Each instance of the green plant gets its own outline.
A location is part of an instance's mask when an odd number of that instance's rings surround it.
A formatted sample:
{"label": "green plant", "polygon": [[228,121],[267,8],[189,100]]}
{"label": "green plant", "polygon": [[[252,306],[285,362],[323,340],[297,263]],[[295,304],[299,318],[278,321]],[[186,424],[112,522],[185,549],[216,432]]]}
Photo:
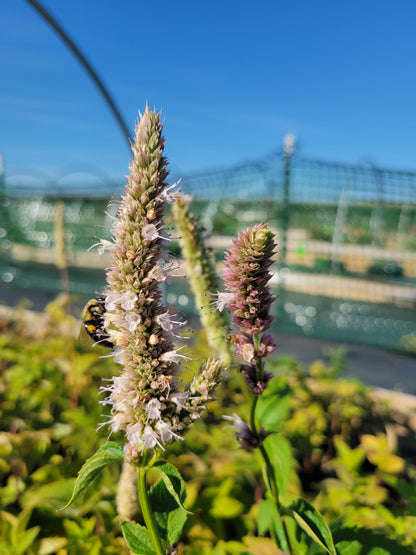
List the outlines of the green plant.
{"label": "green plant", "polygon": [[[113,360],[99,357],[106,350],[74,343],[71,336],[62,336],[61,329],[72,329],[72,322],[58,306],[50,307],[43,329],[36,338],[30,334],[36,329],[23,323],[9,325],[1,338],[1,386],[0,405],[2,420],[0,451],[1,509],[16,519],[5,516],[6,522],[0,526],[0,544],[5,552],[13,553],[17,548],[11,539],[11,527],[16,527],[15,538],[26,542],[22,529],[35,535],[27,554],[53,553],[60,549],[82,554],[89,547],[92,552],[118,554],[128,552],[116,517],[115,500],[119,478],[120,459],[113,459],[111,471],[104,469],[93,487],[66,511],[58,511],[70,496],[74,472],[106,441],[106,430],[95,431],[103,411],[97,403],[97,390],[103,377],[110,378],[115,372]],[[265,442],[276,471],[283,504],[290,504],[295,497],[304,496],[321,510],[333,533],[335,544],[365,545],[370,536],[391,553],[401,553],[399,543],[414,549],[414,515],[416,510],[415,469],[408,459],[400,474],[388,473],[367,460],[361,440],[362,431],[376,437],[396,425],[388,405],[375,400],[369,389],[358,383],[336,378],[342,370],[342,352],[331,356],[328,364],[316,361],[307,373],[295,358],[279,356],[269,360],[274,376],[258,402],[256,413],[260,425],[275,431]],[[247,413],[249,405],[240,387],[239,375],[232,373],[220,388],[203,419],[192,426],[184,441],[167,446],[165,459],[178,468],[186,483],[188,516],[177,546],[184,554],[238,553],[262,551],[273,553],[273,543],[267,531],[267,504],[263,506],[262,460],[258,453],[241,450],[228,424],[224,424],[223,414]],[[307,419],[307,405],[320,406],[318,414],[325,419],[324,433],[317,433],[317,446],[308,441],[310,430],[297,413],[301,407]],[[357,528],[365,524],[388,534],[395,544],[392,548],[385,534],[376,535],[367,529],[361,534]],[[289,531],[299,553],[305,552],[306,539]],[[209,350],[200,335],[195,358],[202,358]],[[349,495],[345,513],[340,510],[338,495],[344,491]],[[374,497],[381,487],[384,500],[375,507]],[[340,532],[340,519],[349,515]],[[133,517],[136,522],[141,518],[139,512]],[[267,445],[271,437],[275,445]]]}
{"label": "green plant", "polygon": [[382,260],[378,260],[369,265],[368,272],[370,275],[382,277],[403,277],[404,273],[403,268],[395,261]]}
{"label": "green plant", "polygon": [[[273,318],[268,310],[273,300],[268,284],[274,246],[273,234],[266,224],[257,224],[241,233],[226,254],[224,280],[227,291],[215,294],[213,305],[229,311],[235,327],[228,336],[241,360],[237,376],[227,376],[204,419],[198,420],[224,375],[221,361],[208,358],[195,375],[195,363],[174,346],[183,322],[164,305],[159,285],[177,265],[161,248],[168,238],[162,219],[164,206],[178,195],[167,186],[160,117],[147,107],[138,127],[129,182],[112,227],[113,241],[99,239],[98,251],[110,250],[112,263],[107,273],[108,287],[97,312],[89,312],[87,325],[94,340],[104,338],[109,351],[91,351],[70,340],[74,321],[66,313],[67,303],[50,305],[43,329],[32,329],[32,336],[24,326],[3,326],[0,392],[2,427],[0,438],[1,513],[0,548],[7,553],[123,553],[161,554],[176,551],[186,554],[289,553],[303,555],[328,553],[333,555],[407,553],[414,546],[415,471],[393,444],[389,408],[376,401],[362,384],[336,378],[341,374],[346,355],[340,350],[329,352],[329,364],[314,362],[308,376],[295,359],[271,356],[278,346],[267,331]],[[105,396],[100,403],[112,406],[107,418],[113,441],[105,441],[100,405],[96,399],[98,388]],[[211,351],[213,338],[198,333],[195,348],[196,360]],[[178,379],[179,363],[186,358],[189,369]],[[223,425],[223,411],[233,425],[235,435]],[[390,537],[363,528],[363,524],[386,532]],[[207,255],[201,242],[200,260]],[[208,273],[207,265],[201,264],[201,272]],[[338,495],[343,511],[334,501]],[[71,477],[81,467],[75,482]]]}

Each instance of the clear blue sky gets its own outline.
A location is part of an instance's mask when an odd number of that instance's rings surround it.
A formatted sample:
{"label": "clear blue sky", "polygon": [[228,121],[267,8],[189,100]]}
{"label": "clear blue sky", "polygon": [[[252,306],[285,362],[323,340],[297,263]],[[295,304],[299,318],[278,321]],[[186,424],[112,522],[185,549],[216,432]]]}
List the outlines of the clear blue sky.
{"label": "clear blue sky", "polygon": [[[41,0],[43,4],[70,34],[105,82],[131,128],[146,101],[164,111],[167,152],[172,169],[179,174],[226,165],[268,154],[281,146],[284,133],[293,132],[299,141],[299,150],[304,156],[351,162],[369,159],[381,166],[416,169],[416,0],[365,0],[217,1],[156,1]],[[11,175],[22,166],[55,174],[68,169],[91,165],[114,179],[126,175],[130,153],[112,115],[81,66],[57,36],[25,0],[2,0],[0,9],[0,152],[4,157],[6,174]]]}

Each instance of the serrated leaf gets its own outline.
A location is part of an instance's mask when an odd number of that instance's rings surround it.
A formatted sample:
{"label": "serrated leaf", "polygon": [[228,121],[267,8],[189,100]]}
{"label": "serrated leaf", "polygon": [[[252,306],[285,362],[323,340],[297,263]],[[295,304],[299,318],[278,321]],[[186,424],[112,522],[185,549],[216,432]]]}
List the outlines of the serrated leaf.
{"label": "serrated leaf", "polygon": [[412,551],[388,537],[382,534],[366,528],[343,528],[334,532],[334,539],[336,546],[339,555],[370,555],[412,555]]}
{"label": "serrated leaf", "polygon": [[160,536],[170,544],[175,543],[179,538],[186,520],[188,511],[183,507],[186,499],[186,491],[185,484],[178,470],[172,465],[164,461],[159,461],[150,469],[155,471],[161,478],[152,488],[149,494],[150,503],[158,528]]}
{"label": "serrated leaf", "polygon": [[117,452],[118,451],[111,448],[109,450],[101,448],[100,450],[86,461],[78,474],[72,495],[68,502],[61,510],[65,509],[75,502],[98,477],[102,471],[109,463],[122,458]]}
{"label": "serrated leaf", "polygon": [[301,528],[317,543],[322,547],[331,555],[337,555],[331,533],[322,516],[310,503],[303,499],[299,499],[290,505],[289,510],[293,513],[293,517]]}
{"label": "serrated leaf", "polygon": [[180,494],[182,487],[183,480],[178,470],[172,465],[164,461],[160,461],[151,467],[151,470],[156,472],[160,477],[163,481],[169,494],[174,498],[176,502],[181,508],[187,512],[180,498]]}
{"label": "serrated leaf", "polygon": [[274,468],[277,484],[280,494],[286,493],[288,486],[291,471],[293,467],[293,458],[289,441],[283,436],[276,434],[271,434],[264,440],[264,445]]}
{"label": "serrated leaf", "polygon": [[[149,495],[149,499],[153,514],[158,528],[159,536],[169,544],[176,543],[181,535],[182,530],[187,518],[187,514],[185,510],[177,504],[173,497],[168,492],[163,480],[159,480],[151,489]],[[183,484],[183,488],[179,494],[183,503],[186,498],[186,492]]]}
{"label": "serrated leaf", "polygon": [[73,490],[74,484],[74,479],[70,479],[66,480],[61,480],[40,486],[36,486],[26,491],[23,495],[21,501],[24,507],[32,509],[33,507],[46,506],[57,510],[66,500]]}
{"label": "serrated leaf", "polygon": [[122,446],[119,443],[115,442],[107,442],[101,446],[98,450],[98,452],[105,451],[109,452],[113,454],[119,458],[123,458],[124,456],[124,450]]}
{"label": "serrated leaf", "polygon": [[150,535],[146,528],[138,524],[125,521],[121,522],[121,528],[123,535],[130,550],[136,555],[156,555]]}
{"label": "serrated leaf", "polygon": [[267,388],[262,396],[260,396],[256,407],[256,416],[259,426],[263,426],[267,430],[276,430],[280,424],[286,420],[289,412],[290,401],[289,388],[286,382],[279,377],[272,379]]}

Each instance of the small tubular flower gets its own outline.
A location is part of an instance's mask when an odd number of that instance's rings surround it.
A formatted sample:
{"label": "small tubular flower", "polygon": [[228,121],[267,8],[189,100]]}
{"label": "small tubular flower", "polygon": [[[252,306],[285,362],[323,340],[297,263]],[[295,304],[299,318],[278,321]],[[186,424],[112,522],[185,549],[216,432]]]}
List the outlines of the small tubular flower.
{"label": "small tubular flower", "polygon": [[255,434],[244,421],[237,415],[232,416],[224,416],[223,418],[231,422],[233,430],[235,434],[236,439],[239,441],[242,448],[248,451],[251,451],[256,448],[260,446],[264,441],[272,432],[265,431],[263,427]]}

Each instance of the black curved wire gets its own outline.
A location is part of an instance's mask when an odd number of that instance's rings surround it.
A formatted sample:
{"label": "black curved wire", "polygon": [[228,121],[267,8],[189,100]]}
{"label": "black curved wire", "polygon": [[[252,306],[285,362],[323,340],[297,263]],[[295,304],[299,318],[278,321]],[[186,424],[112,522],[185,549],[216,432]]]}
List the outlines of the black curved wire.
{"label": "black curved wire", "polygon": [[55,31],[82,65],[89,75],[97,87],[107,103],[117,121],[118,124],[128,144],[130,150],[130,132],[121,114],[109,92],[96,72],[81,51],[63,28],[37,0],[26,0],[43,18]]}

